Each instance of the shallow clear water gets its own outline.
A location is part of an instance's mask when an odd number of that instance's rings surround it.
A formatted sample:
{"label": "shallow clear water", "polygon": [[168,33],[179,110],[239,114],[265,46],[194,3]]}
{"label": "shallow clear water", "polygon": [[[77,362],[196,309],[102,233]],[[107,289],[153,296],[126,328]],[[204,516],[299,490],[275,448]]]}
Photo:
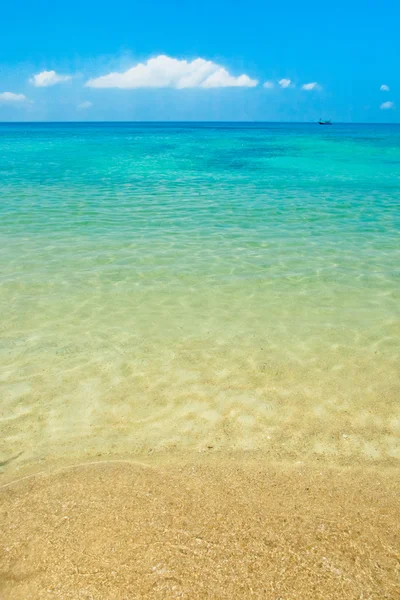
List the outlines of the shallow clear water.
{"label": "shallow clear water", "polygon": [[399,457],[400,327],[400,126],[376,125],[343,126],[243,124],[22,124],[0,126],[0,428],[0,459],[6,469],[42,459],[122,455],[169,451],[260,449],[275,458],[301,460],[325,457],[332,461],[392,461]]}

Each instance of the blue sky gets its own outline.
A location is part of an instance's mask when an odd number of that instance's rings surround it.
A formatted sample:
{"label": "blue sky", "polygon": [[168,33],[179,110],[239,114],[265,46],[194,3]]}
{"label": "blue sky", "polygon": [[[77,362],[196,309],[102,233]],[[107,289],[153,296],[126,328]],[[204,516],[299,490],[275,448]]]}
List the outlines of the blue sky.
{"label": "blue sky", "polygon": [[285,0],[273,3],[260,0],[201,1],[184,0],[138,2],[121,0],[111,2],[87,0],[60,2],[22,0],[3,4],[0,15],[0,120],[277,120],[312,121],[324,116],[339,121],[398,122],[400,107],[400,3],[396,1],[342,0],[326,4],[312,0]]}

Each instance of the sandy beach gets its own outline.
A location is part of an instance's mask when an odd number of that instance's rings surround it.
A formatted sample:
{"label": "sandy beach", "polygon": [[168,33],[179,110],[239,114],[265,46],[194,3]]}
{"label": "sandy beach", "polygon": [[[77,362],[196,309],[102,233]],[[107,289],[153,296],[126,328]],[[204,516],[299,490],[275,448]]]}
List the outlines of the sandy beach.
{"label": "sandy beach", "polygon": [[231,599],[262,598],[274,600],[395,599],[399,597],[399,531],[400,501],[398,491],[399,471],[395,469],[339,468],[320,466],[269,464],[260,456],[245,457],[202,454],[196,458],[131,463],[123,461],[90,463],[29,476],[1,487],[0,593],[3,600],[97,599]]}

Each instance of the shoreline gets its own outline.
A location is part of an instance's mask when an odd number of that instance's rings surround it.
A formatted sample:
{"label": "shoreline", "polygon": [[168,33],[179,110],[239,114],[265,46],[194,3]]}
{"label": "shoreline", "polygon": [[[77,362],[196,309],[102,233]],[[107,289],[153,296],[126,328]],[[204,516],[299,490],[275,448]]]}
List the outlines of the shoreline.
{"label": "shoreline", "polygon": [[282,446],[264,447],[252,449],[222,447],[214,446],[212,442],[205,442],[202,448],[173,446],[151,450],[121,451],[121,447],[114,448],[110,445],[106,448],[96,447],[83,448],[75,445],[62,447],[61,451],[24,457],[22,452],[5,460],[0,467],[0,490],[24,479],[43,475],[50,476],[68,470],[92,465],[120,463],[131,465],[163,467],[170,465],[204,463],[209,464],[228,461],[243,464],[261,463],[266,466],[286,469],[300,466],[312,469],[326,469],[334,471],[357,470],[383,472],[400,472],[400,460],[395,456],[370,457],[367,455],[323,452],[314,454],[289,451]]}

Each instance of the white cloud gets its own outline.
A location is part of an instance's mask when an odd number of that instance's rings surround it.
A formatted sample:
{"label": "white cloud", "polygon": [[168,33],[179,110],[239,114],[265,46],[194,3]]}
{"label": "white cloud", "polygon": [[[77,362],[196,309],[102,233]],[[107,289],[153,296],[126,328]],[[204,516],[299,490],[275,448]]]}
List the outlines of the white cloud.
{"label": "white cloud", "polygon": [[395,106],[394,102],[390,101],[385,101],[387,102],[383,102],[380,106],[380,108],[384,110],[391,109],[395,108]]}
{"label": "white cloud", "polygon": [[380,91],[390,91],[390,89],[388,85],[384,84],[380,86]]}
{"label": "white cloud", "polygon": [[279,82],[278,82],[281,87],[284,88],[292,87],[294,85],[290,79],[282,78],[284,79],[279,80]]}
{"label": "white cloud", "polygon": [[248,75],[244,74],[237,77],[230,75],[226,69],[221,66],[219,69],[210,75],[202,82],[201,87],[207,88],[224,87],[255,87],[259,82],[251,79]]}
{"label": "white cloud", "polygon": [[266,81],[263,85],[264,88],[269,89],[273,89],[274,87],[274,83],[271,81]]}
{"label": "white cloud", "polygon": [[77,108],[80,109],[88,109],[92,107],[93,105],[93,103],[89,101],[85,101],[77,105]]}
{"label": "white cloud", "polygon": [[321,86],[316,82],[311,82],[302,85],[302,89],[307,91],[316,90],[320,90],[321,88]]}
{"label": "white cloud", "polygon": [[62,75],[58,74],[53,70],[49,71],[43,71],[35,75],[28,81],[32,84],[37,87],[45,87],[52,86],[59,83],[70,81],[73,77],[69,75]]}
{"label": "white cloud", "polygon": [[255,87],[259,82],[245,74],[235,77],[230,74],[224,67],[213,62],[200,58],[190,61],[176,59],[163,55],[145,61],[136,65],[124,72],[112,72],[106,75],[86,81],[86,86],[94,88],[119,88],[123,89],[144,88],[160,88],[169,87],[178,89],[189,88],[247,87]]}
{"label": "white cloud", "polygon": [[28,100],[24,94],[18,94],[11,92],[5,91],[7,92],[0,93],[0,102],[6,102],[17,103],[28,102]]}

